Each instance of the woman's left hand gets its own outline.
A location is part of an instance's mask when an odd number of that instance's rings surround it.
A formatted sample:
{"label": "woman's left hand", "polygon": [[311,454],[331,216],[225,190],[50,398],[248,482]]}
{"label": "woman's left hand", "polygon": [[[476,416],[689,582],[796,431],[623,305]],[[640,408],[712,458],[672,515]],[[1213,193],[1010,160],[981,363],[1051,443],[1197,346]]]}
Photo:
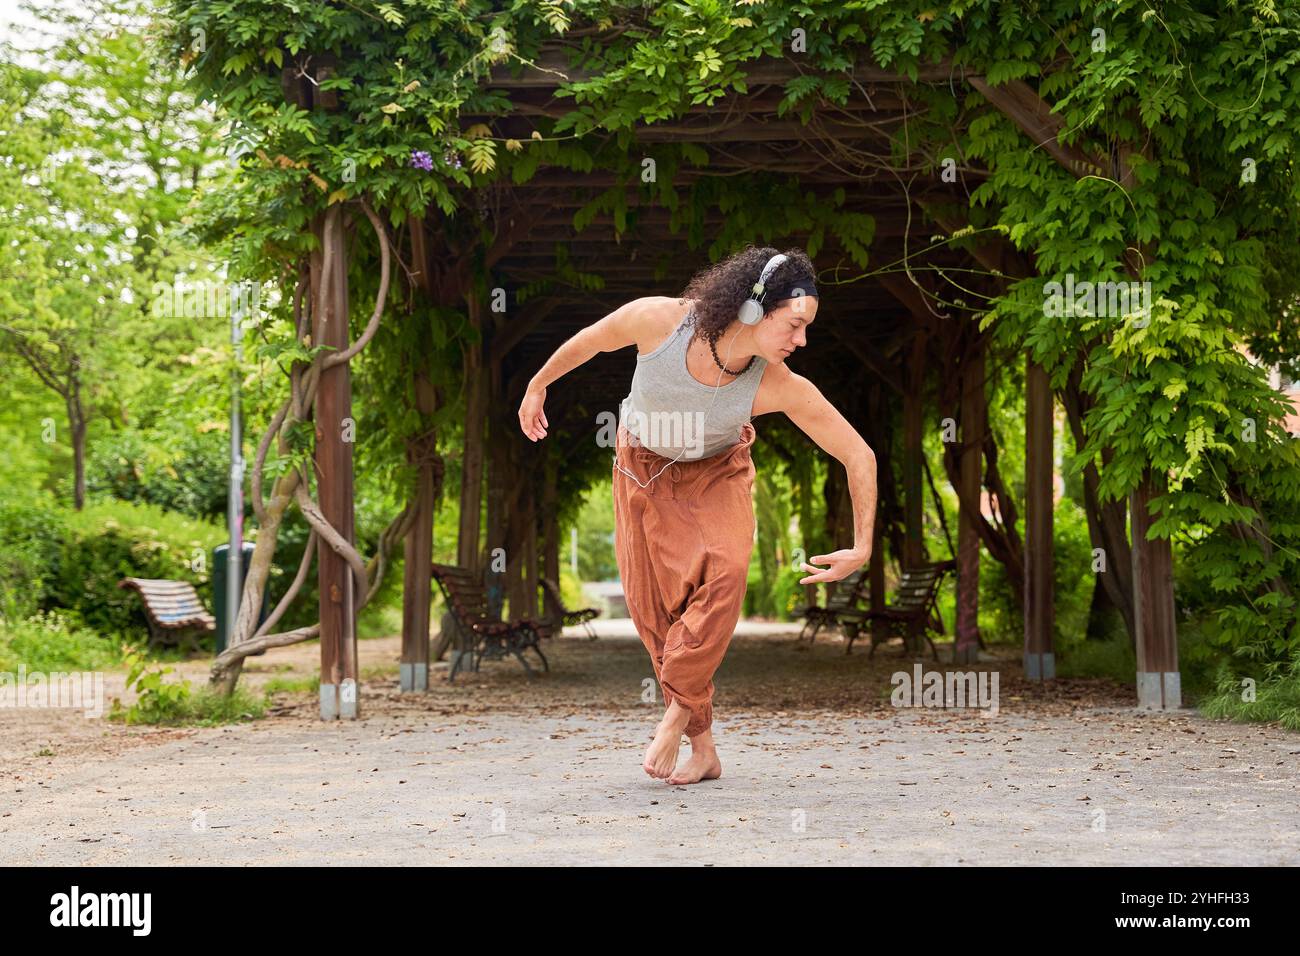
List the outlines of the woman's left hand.
{"label": "woman's left hand", "polygon": [[870,550],[844,549],[829,554],[812,556],[808,561],[830,565],[826,568],[819,568],[808,562],[801,562],[802,570],[815,573],[797,582],[801,585],[841,580],[862,567],[869,560]]}

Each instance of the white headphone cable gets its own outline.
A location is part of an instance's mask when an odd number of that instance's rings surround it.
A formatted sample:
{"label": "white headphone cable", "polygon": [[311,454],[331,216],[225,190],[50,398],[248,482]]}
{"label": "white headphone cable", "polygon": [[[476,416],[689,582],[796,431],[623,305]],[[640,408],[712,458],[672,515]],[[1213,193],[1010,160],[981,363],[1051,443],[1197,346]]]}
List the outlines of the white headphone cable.
{"label": "white headphone cable", "polygon": [[[718,381],[714,388],[709,408],[701,425],[701,438],[704,425],[707,420],[707,416],[716,402],[716,398],[721,386],[721,381],[726,369],[735,341],[747,326],[743,326],[733,337],[728,347],[727,356],[722,363],[723,368],[719,372]],[[613,463],[616,469],[629,477],[643,489],[653,482],[668,468],[680,460],[685,453],[685,447],[676,459],[671,460],[644,484],[639,481],[636,477],[618,464],[616,447]],[[689,377],[690,373],[688,363],[685,370]]]}

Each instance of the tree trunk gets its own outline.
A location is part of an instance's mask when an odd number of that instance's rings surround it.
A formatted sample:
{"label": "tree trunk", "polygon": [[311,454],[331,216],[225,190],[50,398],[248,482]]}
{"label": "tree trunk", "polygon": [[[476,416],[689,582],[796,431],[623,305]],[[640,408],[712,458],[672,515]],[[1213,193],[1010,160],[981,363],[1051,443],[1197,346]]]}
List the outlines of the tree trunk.
{"label": "tree trunk", "polygon": [[[1127,527],[1127,503],[1123,501],[1100,503],[1098,490],[1100,478],[1096,465],[1089,461],[1082,472],[1085,513],[1094,554],[1091,565],[1101,586],[1105,589],[1110,605],[1117,609],[1123,621],[1132,648],[1136,651],[1136,627],[1133,602],[1132,559]],[[1081,450],[1087,443],[1082,420],[1091,402],[1079,386],[1079,371],[1076,367],[1060,395],[1077,448]]]}
{"label": "tree trunk", "polygon": [[75,381],[71,387],[74,394],[67,402],[71,441],[74,458],[74,509],[81,512],[85,503],[86,488],[85,467],[85,449],[87,428],[83,410],[76,394],[80,390]]}
{"label": "tree trunk", "polygon": [[[243,588],[239,610],[232,632],[230,648],[242,642],[255,633],[263,596],[284,515],[292,501],[300,479],[296,469],[277,478],[266,504],[264,518],[260,525]],[[209,686],[226,697],[232,693],[242,671],[243,655],[230,655],[223,653],[214,662],[209,679]]]}
{"label": "tree trunk", "polygon": [[984,388],[984,355],[981,347],[968,355],[962,373],[961,417],[960,426],[959,507],[956,630],[954,650],[954,663],[966,663],[976,660],[980,641],[978,623],[980,535],[980,495],[986,412]]}

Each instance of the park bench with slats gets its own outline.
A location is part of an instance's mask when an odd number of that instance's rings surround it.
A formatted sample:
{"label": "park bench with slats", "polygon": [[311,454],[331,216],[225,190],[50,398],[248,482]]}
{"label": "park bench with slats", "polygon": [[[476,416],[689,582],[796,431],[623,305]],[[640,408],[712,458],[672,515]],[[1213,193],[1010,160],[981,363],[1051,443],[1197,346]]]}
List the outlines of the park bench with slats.
{"label": "park bench with slats", "polygon": [[[482,583],[467,568],[433,563],[432,574],[444,596],[448,608],[465,640],[461,646],[468,649],[472,660],[472,669],[478,671],[483,659],[499,659],[511,653],[522,663],[529,677],[535,673],[522,652],[530,647],[541,658],[544,668],[549,672],[549,665],[538,643],[546,627],[545,622],[527,618],[507,623],[489,614],[486,591]],[[461,665],[462,655],[456,655],[448,679],[453,682]]]}
{"label": "park bench with slats", "polygon": [[861,593],[868,579],[867,569],[862,569],[854,572],[837,582],[824,606],[810,605],[796,609],[795,616],[803,616],[804,624],[797,639],[802,641],[810,626],[812,631],[808,636],[811,644],[822,627],[833,627],[840,623],[840,616],[845,612],[853,609],[861,597]]}
{"label": "park bench with slats", "polygon": [[199,637],[215,631],[215,618],[204,607],[193,585],[186,581],[128,577],[119,582],[118,588],[137,590],[142,599],[148,623],[151,644],[168,644],[185,645],[197,651]]}
{"label": "park bench with slats", "polygon": [[600,611],[596,608],[585,608],[574,610],[570,610],[565,607],[558,585],[552,580],[548,578],[542,578],[541,582],[547,602],[553,609],[552,621],[558,621],[560,627],[579,625],[583,627],[591,640],[595,640],[597,636],[589,622],[600,615]]}
{"label": "park bench with slats", "polygon": [[[872,610],[853,609],[841,612],[838,616],[847,638],[846,654],[851,652],[852,645],[863,628],[878,622],[884,622],[888,626],[879,630],[902,629],[904,636],[905,652],[918,647],[918,638],[924,637],[938,661],[938,652],[928,632],[933,630],[941,634],[945,633],[942,620],[937,610],[938,589],[945,575],[957,567],[954,560],[909,567],[903,573],[891,601],[884,609]],[[885,639],[873,628],[871,636],[871,650],[869,656],[873,656],[876,645]]]}

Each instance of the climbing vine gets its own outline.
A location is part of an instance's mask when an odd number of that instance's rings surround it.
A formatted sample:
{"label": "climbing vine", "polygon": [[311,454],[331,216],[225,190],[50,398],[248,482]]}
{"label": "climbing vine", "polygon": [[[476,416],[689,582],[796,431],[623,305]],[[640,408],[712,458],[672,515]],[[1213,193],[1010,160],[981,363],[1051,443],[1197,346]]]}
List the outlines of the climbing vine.
{"label": "climbing vine", "polygon": [[[249,274],[288,282],[313,244],[310,222],[332,206],[365,200],[391,229],[434,211],[462,230],[474,224],[483,192],[494,183],[524,183],[544,167],[613,172],[616,183],[577,213],[575,230],[608,211],[620,232],[636,228],[626,183],[669,211],[686,242],[712,256],[796,230],[810,231],[809,253],[828,263],[828,295],[882,269],[912,272],[935,240],[918,221],[901,265],[870,261],[876,220],[839,190],[814,194],[791,176],[706,177],[683,183],[679,171],[708,167],[709,153],[693,142],[636,144],[634,129],[749,90],[749,76],[760,57],[791,59],[799,75],[785,83],[781,114],[808,123],[873,93],[849,68],[865,59],[919,83],[890,83],[906,104],[907,118],[886,156],[852,156],[855,167],[894,179],[902,192],[956,169],[966,187],[969,232],[936,240],[961,245],[998,238],[1033,260],[1032,277],[987,276],[1001,285],[982,311],[999,344],[1028,349],[1049,371],[1057,393],[1078,397],[1080,446],[1070,469],[1095,468],[1101,500],[1121,500],[1150,472],[1170,475],[1152,533],[1178,542],[1183,607],[1211,612],[1216,639],[1244,656],[1277,664],[1300,655],[1295,586],[1300,577],[1300,462],[1295,441],[1281,431],[1282,405],[1260,366],[1300,356],[1295,309],[1300,259],[1296,150],[1300,124],[1300,2],[1028,2],[891,0],[651,3],[406,0],[309,3],[289,0],[170,0],[166,42],[224,121],[240,173],[237,189],[194,215],[209,235],[232,238],[233,259]],[[560,88],[572,107],[562,116],[535,115],[527,137],[497,135],[492,119],[513,114],[509,97],[484,85],[488,71],[529,66],[574,76]],[[1073,282],[1149,283],[1149,309],[1047,309],[1053,285]],[[1048,105],[1060,122],[1058,135],[1035,143],[997,99],[1013,83]],[[458,343],[473,340],[458,315],[446,310],[438,349],[450,367]],[[599,288],[602,277],[579,273],[557,249],[556,283]],[[298,105],[285,88],[309,77],[320,109]],[[400,329],[375,338],[385,350],[413,347]],[[373,276],[358,274],[353,295],[374,298]],[[721,229],[705,229],[709,212],[725,214]],[[284,310],[269,320],[291,335]]]}

